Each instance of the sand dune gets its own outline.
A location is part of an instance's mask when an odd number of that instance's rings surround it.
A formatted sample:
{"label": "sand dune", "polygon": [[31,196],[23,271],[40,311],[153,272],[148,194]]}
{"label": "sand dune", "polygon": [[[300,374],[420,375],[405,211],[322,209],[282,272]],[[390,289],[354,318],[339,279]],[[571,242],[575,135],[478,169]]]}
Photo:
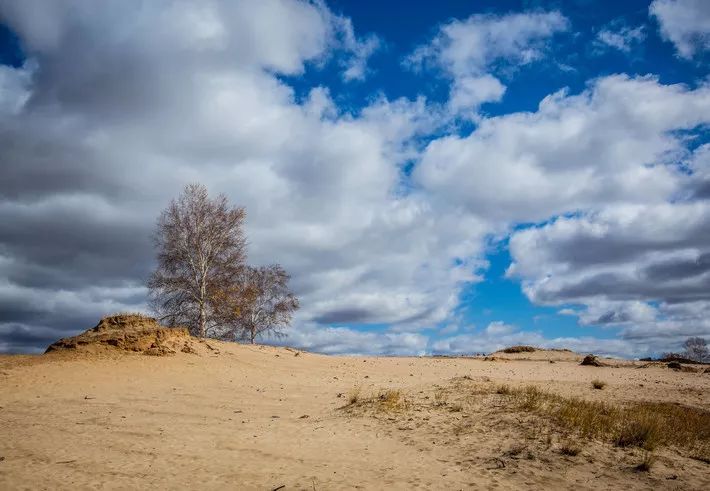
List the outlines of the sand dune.
{"label": "sand dune", "polygon": [[[107,350],[93,353],[60,352],[39,356],[0,356],[0,489],[177,488],[218,489],[398,489],[556,489],[709,489],[710,465],[680,449],[666,446],[654,450],[655,462],[649,473],[633,470],[646,453],[638,448],[619,448],[604,440],[589,440],[557,430],[541,416],[514,410],[496,388],[505,383],[512,389],[532,384],[552,393],[623,404],[638,401],[680,402],[695,408],[710,410],[710,374],[670,370],[661,364],[631,364],[617,368],[581,367],[576,359],[565,361],[496,359],[332,357],[281,348],[195,341],[195,353],[178,352],[168,357]],[[388,390],[399,391],[391,408],[378,396]],[[562,447],[576,441],[581,451],[575,456],[562,454]],[[593,390],[591,380],[600,379],[608,383],[603,390]],[[359,403],[349,403],[357,386]]]}

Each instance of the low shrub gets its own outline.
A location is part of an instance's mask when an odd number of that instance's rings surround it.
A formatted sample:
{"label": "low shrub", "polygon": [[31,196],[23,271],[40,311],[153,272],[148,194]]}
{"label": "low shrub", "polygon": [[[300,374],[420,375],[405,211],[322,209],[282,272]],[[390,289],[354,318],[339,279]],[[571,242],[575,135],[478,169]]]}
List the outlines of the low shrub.
{"label": "low shrub", "polygon": [[600,390],[602,389],[607,385],[606,382],[596,379],[594,380],[592,380],[591,384],[594,389]]}
{"label": "low shrub", "polygon": [[531,346],[523,345],[518,345],[514,346],[508,347],[502,350],[505,353],[513,353],[532,352],[536,351],[536,348]]}

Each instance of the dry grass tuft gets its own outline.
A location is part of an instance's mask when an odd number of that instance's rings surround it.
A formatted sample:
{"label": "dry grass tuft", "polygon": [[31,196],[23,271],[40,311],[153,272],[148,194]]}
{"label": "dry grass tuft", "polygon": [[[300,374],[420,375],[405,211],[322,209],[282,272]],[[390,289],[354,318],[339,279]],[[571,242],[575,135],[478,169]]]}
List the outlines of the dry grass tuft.
{"label": "dry grass tuft", "polygon": [[434,405],[437,407],[445,406],[447,403],[447,396],[446,392],[442,389],[437,389],[434,394]]}
{"label": "dry grass tuft", "polygon": [[521,389],[510,390],[509,393],[514,396],[517,403],[520,408],[529,411],[537,410],[543,402],[545,394],[537,387],[532,385]]}
{"label": "dry grass tuft", "polygon": [[400,390],[390,389],[382,390],[376,394],[366,397],[362,395],[361,387],[356,386],[349,392],[346,400],[347,404],[340,409],[365,408],[377,411],[387,412],[403,410],[409,408],[409,403]]}
{"label": "dry grass tuft", "polygon": [[561,446],[559,450],[561,454],[568,456],[577,456],[581,451],[580,447],[571,442],[566,442]]}
{"label": "dry grass tuft", "polygon": [[499,394],[504,395],[508,395],[511,393],[511,389],[509,385],[505,384],[502,384],[496,389],[496,393]]}
{"label": "dry grass tuft", "polygon": [[360,401],[361,397],[361,387],[359,386],[354,386],[349,392],[347,396],[347,405],[354,405],[358,403]]}
{"label": "dry grass tuft", "polygon": [[393,411],[405,409],[408,405],[406,400],[400,390],[388,389],[379,393],[375,399],[378,409],[386,411]]}
{"label": "dry grass tuft", "polygon": [[652,453],[648,451],[644,453],[644,457],[641,463],[634,467],[635,470],[639,472],[649,472],[653,466],[655,462],[655,457]]}
{"label": "dry grass tuft", "polygon": [[603,381],[598,379],[594,379],[591,383],[593,388],[599,390],[603,389],[607,384],[607,383]]}
{"label": "dry grass tuft", "polygon": [[661,428],[661,422],[659,418],[645,413],[640,413],[637,418],[625,420],[621,425],[614,440],[615,445],[621,447],[631,447],[633,446],[651,450],[656,446]]}

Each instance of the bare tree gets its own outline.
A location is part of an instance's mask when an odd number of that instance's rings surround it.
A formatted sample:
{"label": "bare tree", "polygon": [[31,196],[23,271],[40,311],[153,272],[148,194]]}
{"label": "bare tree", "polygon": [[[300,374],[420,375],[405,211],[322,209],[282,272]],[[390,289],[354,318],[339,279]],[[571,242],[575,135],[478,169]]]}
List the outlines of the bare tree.
{"label": "bare tree", "polygon": [[289,291],[288,284],[290,277],[280,265],[272,265],[260,267],[248,267],[242,270],[240,282],[231,285],[218,295],[222,324],[222,329],[218,337],[231,340],[247,340],[253,344],[258,335],[267,332],[277,337],[284,336],[283,329],[289,325],[294,311],[298,309],[299,305],[298,299]]}
{"label": "bare tree", "polygon": [[191,184],[186,186],[178,199],[172,201],[159,217],[154,238],[158,253],[157,257],[158,265],[148,283],[153,307],[160,319],[171,325],[186,325],[192,334],[202,337],[210,335],[212,330],[218,327],[218,320],[215,295],[237,281],[245,266],[246,243],[242,227],[245,216],[244,208],[230,206],[226,197],[222,195],[210,200],[206,187],[199,184]]}
{"label": "bare tree", "polygon": [[705,362],[710,361],[710,353],[705,339],[700,337],[690,337],[684,343],[684,354],[688,359],[700,362]]}

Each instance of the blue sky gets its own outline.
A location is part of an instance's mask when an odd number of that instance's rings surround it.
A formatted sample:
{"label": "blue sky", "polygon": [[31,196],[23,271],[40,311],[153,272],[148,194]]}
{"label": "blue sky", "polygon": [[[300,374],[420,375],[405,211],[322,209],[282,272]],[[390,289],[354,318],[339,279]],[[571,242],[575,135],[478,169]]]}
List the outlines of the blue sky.
{"label": "blue sky", "polygon": [[[429,99],[444,103],[449,95],[447,81],[403,69],[401,63],[414,47],[427,42],[439,24],[477,14],[499,16],[513,12],[559,10],[571,21],[570,30],[558,36],[547,61],[522,69],[509,78],[504,100],[482,107],[487,115],[493,116],[520,111],[534,111],[542,98],[558,89],[567,88],[573,93],[582,92],[589,80],[611,74],[654,75],[667,84],[680,83],[692,85],[703,82],[707,75],[707,51],[692,60],[679,59],[672,44],[661,38],[656,20],[649,18],[649,1],[603,2],[581,0],[568,2],[492,1],[470,2],[453,1],[433,2],[388,2],[375,10],[366,2],[336,1],[329,4],[334,11],[351,18],[361,32],[379,35],[385,46],[370,59],[371,76],[356,86],[341,80],[337,65],[330,69],[314,68],[291,83],[306,90],[314,85],[326,83],[341,106],[357,111],[373,93],[382,92],[389,98],[413,98],[424,92]],[[520,283],[504,276],[511,260],[504,238],[492,244],[486,258],[490,265],[484,272],[485,280],[463,290],[459,307],[464,322],[474,326],[484,326],[497,321],[540,332],[546,339],[579,335],[610,339],[615,336],[615,330],[594,325],[580,326],[574,317],[558,314],[559,308],[536,306],[521,292]],[[631,47],[627,52],[599,43],[598,36],[603,29],[618,30],[625,28],[643,28],[644,39]],[[463,123],[459,133],[464,135],[473,128]],[[432,329],[432,340],[439,338],[439,329]],[[360,325],[358,329],[368,329],[372,326]]]}
{"label": "blue sky", "polygon": [[220,2],[201,3],[80,2],[0,2],[0,139],[8,151],[0,160],[5,178],[0,188],[0,351],[37,351],[57,337],[85,329],[106,312],[147,309],[144,281],[154,262],[149,237],[155,216],[185,183],[197,180],[246,208],[251,262],[278,261],[288,269],[302,306],[285,343],[327,353],[419,354],[489,352],[508,344],[525,343],[634,357],[677,349],[687,336],[710,336],[710,241],[710,159],[709,4],[701,0],[671,0],[611,2],[565,1],[312,2],[285,0]]}
{"label": "blue sky", "polygon": [[[591,78],[618,73],[636,75],[655,74],[664,83],[693,83],[707,76],[707,53],[700,53],[692,60],[679,59],[672,44],[661,39],[656,21],[648,16],[649,1],[595,2],[587,0],[574,0],[566,2],[494,1],[388,2],[374,9],[368,2],[346,1],[329,2],[332,10],[352,19],[359,32],[377,35],[383,42],[383,48],[374,53],[368,64],[373,72],[360,84],[343,83],[336,65],[328,70],[313,68],[292,83],[306,90],[316,84],[325,83],[343,106],[357,108],[363,105],[372,94],[382,91],[390,98],[404,97],[413,98],[422,93],[435,100],[444,101],[448,94],[447,82],[427,74],[417,74],[403,68],[400,63],[416,46],[426,43],[439,25],[454,19],[464,19],[474,14],[502,15],[518,12],[559,10],[571,21],[570,30],[555,36],[555,45],[544,62],[526,67],[510,78],[505,99],[499,103],[487,105],[486,114],[494,115],[535,109],[542,98],[560,88],[569,87],[572,92],[580,92]],[[628,53],[594,44],[600,30],[643,26],[645,38],[643,42],[635,44]],[[574,69],[560,70],[559,64],[567,65]]]}

